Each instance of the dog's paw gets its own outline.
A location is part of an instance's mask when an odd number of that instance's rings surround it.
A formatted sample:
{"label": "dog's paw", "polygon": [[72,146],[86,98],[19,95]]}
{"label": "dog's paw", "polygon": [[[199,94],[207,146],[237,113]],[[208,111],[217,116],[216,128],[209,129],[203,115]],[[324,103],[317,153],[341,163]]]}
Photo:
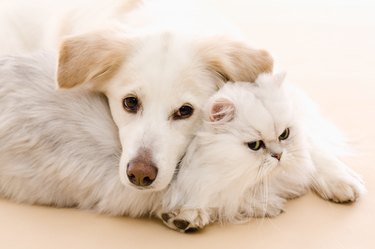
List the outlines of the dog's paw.
{"label": "dog's paw", "polygon": [[365,188],[363,182],[359,176],[355,173],[349,169],[345,172],[340,172],[341,174],[332,175],[328,174],[320,174],[315,176],[313,182],[312,189],[324,199],[332,201],[338,203],[347,203],[354,202],[365,192]]}
{"label": "dog's paw", "polygon": [[170,228],[177,231],[186,233],[195,232],[201,229],[206,225],[210,223],[210,215],[207,211],[200,209],[180,209],[172,212],[164,213],[161,214],[161,217],[164,223]]}

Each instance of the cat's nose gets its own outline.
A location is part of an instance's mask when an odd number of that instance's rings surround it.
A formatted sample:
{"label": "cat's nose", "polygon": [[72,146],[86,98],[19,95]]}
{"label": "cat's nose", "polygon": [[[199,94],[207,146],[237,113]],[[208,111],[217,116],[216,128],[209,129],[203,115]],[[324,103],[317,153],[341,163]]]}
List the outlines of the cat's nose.
{"label": "cat's nose", "polygon": [[271,156],[275,158],[276,158],[279,162],[283,153],[282,152],[278,153],[272,153],[271,151]]}

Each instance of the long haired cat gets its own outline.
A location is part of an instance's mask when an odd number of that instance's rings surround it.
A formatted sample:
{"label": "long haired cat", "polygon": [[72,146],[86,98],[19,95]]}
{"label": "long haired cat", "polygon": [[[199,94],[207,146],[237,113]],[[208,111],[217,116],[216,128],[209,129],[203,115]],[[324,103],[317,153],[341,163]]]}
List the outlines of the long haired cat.
{"label": "long haired cat", "polygon": [[[282,211],[286,200],[303,195],[309,187],[314,188],[324,198],[339,202],[354,201],[364,189],[360,179],[338,159],[334,149],[337,145],[330,146],[330,138],[323,135],[337,133],[326,121],[322,119],[303,94],[290,85],[283,83],[284,75],[273,75],[265,74],[260,76],[254,84],[244,83],[228,84],[212,97],[207,105],[204,124],[189,147],[175,180],[164,197],[164,210],[160,215],[166,225],[178,231],[193,231],[215,221],[230,223],[244,222],[253,217],[277,216]],[[332,175],[322,173],[336,170],[341,169],[336,178],[347,179],[349,183],[343,188],[335,190],[321,188]],[[320,126],[319,130],[314,129],[315,125]]]}

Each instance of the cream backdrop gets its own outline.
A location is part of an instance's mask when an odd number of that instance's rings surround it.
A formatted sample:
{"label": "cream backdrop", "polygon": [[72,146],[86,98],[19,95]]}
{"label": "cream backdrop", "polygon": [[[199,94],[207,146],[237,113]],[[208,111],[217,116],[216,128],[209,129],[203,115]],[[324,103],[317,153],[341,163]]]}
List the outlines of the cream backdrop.
{"label": "cream backdrop", "polygon": [[324,0],[307,1],[288,0],[284,1],[268,0],[201,0],[202,10],[215,10],[243,31],[254,46],[267,49],[274,55],[279,66],[288,72],[287,78],[304,88],[319,104],[325,116],[336,123],[348,136],[358,155],[346,159],[350,166],[363,176],[368,192],[359,202],[352,205],[339,205],[324,201],[311,193],[287,204],[286,213],[272,219],[258,219],[244,225],[214,225],[197,234],[182,234],[169,230],[158,221],[145,219],[115,218],[72,209],[58,209],[46,207],[19,205],[6,200],[0,200],[0,248],[5,249],[23,248],[27,249],[64,248],[90,249],[103,248],[115,249],[120,248],[226,248],[271,248],[276,249],[289,248],[370,249],[375,248],[375,172],[375,27],[375,2],[363,0]]}

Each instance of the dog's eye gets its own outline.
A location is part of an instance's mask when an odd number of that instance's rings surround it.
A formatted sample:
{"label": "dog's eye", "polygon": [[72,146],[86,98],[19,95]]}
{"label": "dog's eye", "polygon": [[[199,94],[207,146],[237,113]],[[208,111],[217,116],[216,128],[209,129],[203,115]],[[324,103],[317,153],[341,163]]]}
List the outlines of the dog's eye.
{"label": "dog's eye", "polygon": [[286,129],[285,129],[283,133],[282,133],[279,137],[280,142],[281,140],[285,140],[289,137],[290,133],[290,129],[288,128]]}
{"label": "dog's eye", "polygon": [[137,112],[139,108],[139,101],[137,97],[133,96],[130,96],[123,99],[123,108],[127,111],[131,113],[137,113]]}
{"label": "dog's eye", "polygon": [[262,140],[258,140],[258,141],[251,142],[247,144],[250,149],[255,151],[259,151],[258,150],[265,147],[265,145],[263,141]]}
{"label": "dog's eye", "polygon": [[189,118],[193,113],[194,112],[194,108],[190,105],[188,104],[184,104],[186,105],[181,106],[177,111],[173,113],[173,119],[176,120]]}

